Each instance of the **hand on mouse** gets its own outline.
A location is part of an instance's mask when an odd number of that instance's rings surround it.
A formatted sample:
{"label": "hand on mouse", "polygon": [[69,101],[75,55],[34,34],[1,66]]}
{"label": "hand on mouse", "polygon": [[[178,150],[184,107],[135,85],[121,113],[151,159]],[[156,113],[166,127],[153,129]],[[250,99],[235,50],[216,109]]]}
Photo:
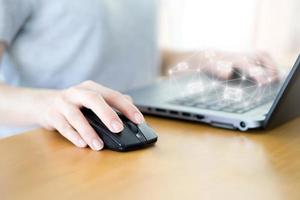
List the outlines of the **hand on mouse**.
{"label": "hand on mouse", "polygon": [[94,150],[101,150],[103,147],[103,143],[92,127],[89,124],[79,109],[82,107],[86,107],[94,111],[94,113],[98,116],[111,132],[117,133],[123,130],[123,124],[114,110],[115,109],[119,111],[129,118],[129,119],[137,124],[144,122],[144,118],[140,111],[134,106],[130,97],[91,81],[85,81],[85,82],[70,88],[63,90],[54,92],[54,95],[51,95],[47,110],[43,112],[40,124],[47,129],[57,130],[66,138],[78,147],[86,147],[87,145]]}

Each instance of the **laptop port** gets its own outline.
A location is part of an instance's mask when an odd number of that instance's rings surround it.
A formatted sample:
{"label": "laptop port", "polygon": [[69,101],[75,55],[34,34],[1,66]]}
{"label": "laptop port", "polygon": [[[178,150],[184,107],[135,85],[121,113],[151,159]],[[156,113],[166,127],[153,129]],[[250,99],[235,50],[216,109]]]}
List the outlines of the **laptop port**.
{"label": "laptop port", "polygon": [[196,119],[200,120],[204,118],[204,116],[202,115],[195,115]]}
{"label": "laptop port", "polygon": [[224,128],[229,129],[235,129],[233,125],[228,123],[219,122],[215,121],[212,121],[211,124],[216,127]]}
{"label": "laptop port", "polygon": [[241,123],[240,121],[240,126],[243,128],[247,127],[246,126],[246,124],[243,120]]}
{"label": "laptop port", "polygon": [[158,112],[166,113],[165,112],[167,111],[164,109],[158,108],[154,109]]}
{"label": "laptop port", "polygon": [[182,116],[189,117],[191,116],[191,114],[186,112],[182,112]]}
{"label": "laptop port", "polygon": [[171,111],[173,110],[169,111],[170,113],[170,114],[174,115],[178,115],[179,113],[176,111]]}
{"label": "laptop port", "polygon": [[239,128],[240,131],[244,131],[248,130],[248,126],[246,122],[242,121],[241,121],[238,128]]}

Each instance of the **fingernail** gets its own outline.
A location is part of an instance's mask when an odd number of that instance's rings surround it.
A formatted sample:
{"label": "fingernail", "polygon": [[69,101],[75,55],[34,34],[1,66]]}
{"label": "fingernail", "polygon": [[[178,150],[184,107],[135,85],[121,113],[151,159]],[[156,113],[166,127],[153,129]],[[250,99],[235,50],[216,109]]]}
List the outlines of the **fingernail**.
{"label": "fingernail", "polygon": [[99,151],[97,150],[101,150],[103,148],[103,144],[98,140],[94,139],[92,142],[93,149]]}
{"label": "fingernail", "polygon": [[80,147],[86,147],[87,143],[86,145],[86,141],[85,143],[82,139],[79,139],[77,142],[77,146]]}
{"label": "fingernail", "polygon": [[139,124],[144,122],[144,118],[140,113],[136,112],[134,115],[134,116],[136,123],[138,123]]}
{"label": "fingernail", "polygon": [[123,126],[119,121],[115,120],[113,120],[111,124],[111,126],[114,132],[121,132],[123,130]]}

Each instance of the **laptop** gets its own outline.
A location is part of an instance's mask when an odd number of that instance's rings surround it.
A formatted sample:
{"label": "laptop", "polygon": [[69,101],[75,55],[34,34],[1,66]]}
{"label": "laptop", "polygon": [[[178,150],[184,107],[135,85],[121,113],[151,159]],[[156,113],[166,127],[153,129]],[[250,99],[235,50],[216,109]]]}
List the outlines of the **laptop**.
{"label": "laptop", "polygon": [[218,127],[243,131],[260,128],[266,129],[274,127],[299,116],[300,112],[300,54],[294,65],[281,81],[272,84],[260,85],[250,80],[243,80],[240,78],[233,78],[230,80],[216,81],[212,81],[212,78],[206,75],[197,76],[197,71],[193,72],[187,75],[182,75],[178,77],[159,80],[152,84],[128,92],[132,97],[136,105],[144,114],[148,114],[179,119],[205,123]]}

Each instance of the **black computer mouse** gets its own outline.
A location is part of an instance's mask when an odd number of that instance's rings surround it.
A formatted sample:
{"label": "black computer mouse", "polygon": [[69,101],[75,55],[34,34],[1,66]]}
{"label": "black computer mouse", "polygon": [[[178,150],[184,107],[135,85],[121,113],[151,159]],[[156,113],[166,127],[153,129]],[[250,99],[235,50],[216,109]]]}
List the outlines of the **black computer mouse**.
{"label": "black computer mouse", "polygon": [[124,130],[120,133],[114,133],[109,130],[92,110],[85,108],[80,109],[90,124],[94,129],[99,136],[100,136],[104,143],[104,147],[116,151],[127,151],[139,149],[154,144],[157,140],[157,136],[152,128],[151,128],[145,123],[137,125],[121,114],[118,114],[124,125]]}

